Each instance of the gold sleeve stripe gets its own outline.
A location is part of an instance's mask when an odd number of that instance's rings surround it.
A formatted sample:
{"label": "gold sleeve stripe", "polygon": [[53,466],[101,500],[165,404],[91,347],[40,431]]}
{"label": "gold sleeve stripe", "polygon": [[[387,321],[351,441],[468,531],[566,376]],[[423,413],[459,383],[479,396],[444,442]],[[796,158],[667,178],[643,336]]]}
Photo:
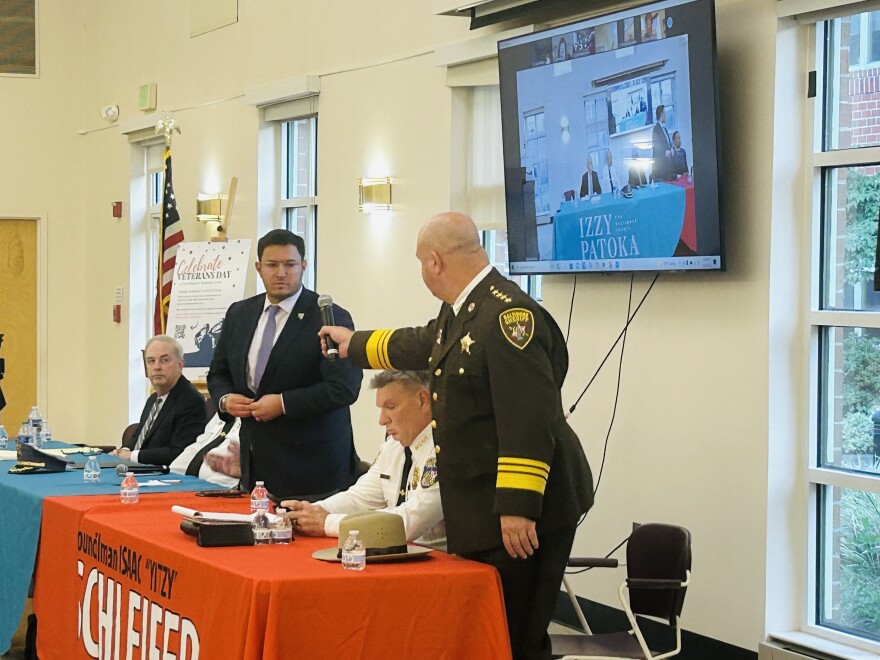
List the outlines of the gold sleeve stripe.
{"label": "gold sleeve stripe", "polygon": [[394,332],[393,328],[392,330],[386,330],[384,336],[380,339],[379,346],[379,356],[380,362],[384,364],[386,369],[393,369],[388,354],[388,344],[391,336]]}
{"label": "gold sleeve stripe", "polygon": [[547,472],[537,468],[522,466],[507,466],[501,465],[498,470],[499,472],[512,473],[529,474],[534,475],[546,480],[548,476]]}
{"label": "gold sleeve stripe", "polygon": [[538,468],[544,470],[549,474],[550,468],[549,464],[541,461],[531,459],[514,457],[499,457],[498,462],[500,466],[508,465],[511,466],[522,466]]}
{"label": "gold sleeve stripe", "polygon": [[546,484],[546,479],[531,475],[500,472],[497,477],[496,488],[504,488],[533,491],[543,495]]}
{"label": "gold sleeve stripe", "polygon": [[387,356],[387,338],[394,330],[377,330],[372,332],[367,341],[365,349],[367,359],[372,369],[391,369]]}

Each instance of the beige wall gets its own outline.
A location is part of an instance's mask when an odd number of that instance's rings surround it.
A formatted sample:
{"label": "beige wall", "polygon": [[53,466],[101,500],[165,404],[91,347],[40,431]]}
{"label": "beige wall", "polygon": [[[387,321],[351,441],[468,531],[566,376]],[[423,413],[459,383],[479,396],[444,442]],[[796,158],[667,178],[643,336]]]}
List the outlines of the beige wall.
{"label": "beige wall", "polygon": [[[396,0],[381,3],[244,1],[236,24],[190,40],[186,3],[95,0],[88,3],[41,2],[41,79],[0,79],[4,157],[0,162],[0,215],[45,213],[49,219],[49,278],[48,397],[43,403],[58,437],[112,443],[137,411],[127,411],[129,317],[119,327],[109,320],[114,288],[129,284],[130,222],[110,219],[110,202],[129,197],[131,148],[117,127],[78,136],[75,130],[104,128],[97,111],[106,104],[119,104],[123,124],[137,118],[137,86],[156,81],[160,109],[173,110],[184,131],[174,139],[175,186],[188,240],[202,240],[206,233],[193,219],[196,193],[240,177],[232,237],[256,237],[258,206],[258,110],[235,97],[255,86],[304,74],[322,74],[320,100],[318,286],[351,311],[360,328],[424,322],[438,307],[421,285],[413,246],[421,220],[448,205],[450,193],[451,95],[429,53],[433,47],[471,38],[466,20],[431,16],[426,3]],[[626,535],[632,521],[672,521],[688,526],[695,535],[695,579],[685,608],[686,628],[754,650],[764,634],[766,586],[771,204],[776,19],[771,4],[760,0],[721,0],[717,3],[723,139],[724,203],[729,271],[723,274],[662,275],[629,333],[617,418],[597,504],[578,534],[577,551],[602,555]],[[580,277],[570,345],[571,365],[563,399],[571,404],[625,322],[628,277]],[[610,361],[571,419],[597,472],[614,395],[616,362]],[[357,177],[380,174],[394,176],[395,213],[367,218],[357,212]],[[371,392],[365,391],[353,409],[359,450],[369,459],[381,439]],[[547,277],[544,286],[546,305],[565,328],[572,278]],[[618,577],[593,572],[576,580],[580,595],[614,604]],[[651,280],[636,276],[636,302]]]}

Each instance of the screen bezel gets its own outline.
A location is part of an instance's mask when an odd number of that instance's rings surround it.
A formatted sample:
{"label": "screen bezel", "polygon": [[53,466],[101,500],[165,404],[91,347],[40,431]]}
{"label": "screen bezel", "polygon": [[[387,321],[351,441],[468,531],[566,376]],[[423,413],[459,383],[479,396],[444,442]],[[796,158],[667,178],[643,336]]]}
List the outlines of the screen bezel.
{"label": "screen bezel", "polygon": [[[724,272],[727,268],[724,234],[725,223],[722,213],[720,115],[718,84],[715,9],[713,0],[666,0],[641,4],[624,10],[606,12],[498,42],[498,58],[502,122],[502,142],[504,157],[506,217],[508,232],[508,264],[511,275],[540,275],[587,272]],[[648,12],[689,6],[688,18],[709,23],[707,30],[705,23],[687,25],[684,31],[699,47],[688,54],[690,94],[705,104],[711,98],[712,111],[698,116],[694,109],[696,103],[691,100],[691,120],[693,125],[706,124],[698,130],[692,127],[692,139],[700,135],[700,170],[694,174],[708,177],[699,189],[695,186],[695,194],[699,195],[697,209],[697,224],[705,223],[710,243],[717,242],[717,253],[652,258],[650,264],[627,263],[627,259],[611,260],[607,267],[591,263],[589,269],[580,268],[580,264],[560,260],[548,261],[526,258],[516,260],[510,242],[512,219],[519,215],[525,223],[521,191],[517,196],[516,185],[522,186],[522,168],[520,148],[519,95],[516,74],[534,65],[509,64],[506,55],[516,46],[529,45],[556,36],[641,16]],[[689,154],[691,166],[696,159],[696,154]],[[717,265],[709,265],[708,260],[717,258]],[[694,94],[695,83],[700,85],[698,93]]]}

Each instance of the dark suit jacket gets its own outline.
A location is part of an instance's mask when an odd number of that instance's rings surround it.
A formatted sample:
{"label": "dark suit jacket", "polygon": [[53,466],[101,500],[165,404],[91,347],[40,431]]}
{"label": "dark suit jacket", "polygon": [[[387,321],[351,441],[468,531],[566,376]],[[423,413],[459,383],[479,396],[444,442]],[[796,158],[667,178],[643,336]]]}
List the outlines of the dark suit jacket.
{"label": "dark suit jacket", "polygon": [[687,173],[689,169],[687,159],[687,154],[685,148],[680,148],[674,151],[672,158],[672,174],[679,174],[683,175]]}
{"label": "dark suit jacket", "polygon": [[[586,197],[589,194],[588,179],[589,172],[585,172],[582,176],[582,181],[580,191],[580,198]],[[601,193],[601,187],[597,173],[594,169],[592,172],[593,192],[595,194]]]}
{"label": "dark suit jacket", "polygon": [[592,475],[579,439],[566,421],[560,391],[569,364],[564,337],[549,313],[494,268],[469,294],[457,316],[444,302],[437,318],[424,327],[355,333],[349,345],[349,359],[363,366],[389,365],[394,369],[431,369],[433,432],[449,551],[458,553],[501,548],[500,515],[520,515],[536,520],[538,536],[574,525],[593,503]]}
{"label": "dark suit jacket", "polygon": [[[205,402],[204,398],[185,376],[181,375],[162,406],[156,419],[149,430],[138,454],[138,462],[159,465],[169,465],[203,430],[206,423]],[[132,449],[158,396],[154,391],[147,400],[141,415],[138,427],[127,446]]]}
{"label": "dark suit jacket", "polygon": [[667,180],[671,178],[671,161],[666,155],[666,151],[671,149],[672,146],[666,132],[658,121],[654,125],[652,133],[652,157],[654,161],[652,169],[652,175],[655,181],[663,180]]}
{"label": "dark suit jacket", "polygon": [[[264,305],[265,293],[233,304],[228,310],[207,378],[210,394],[217,403],[225,394],[236,393],[257,399],[267,394],[282,394],[286,414],[268,422],[257,422],[251,418],[243,418],[240,434],[243,484],[250,489],[255,480],[263,480],[270,493],[280,497],[324,494],[348,487],[355,479],[356,460],[349,408],[359,395],[362,372],[347,360],[330,361],[322,356],[318,331],[322,324],[315,291],[303,289],[273,348],[257,393],[251,392],[247,384],[247,366],[248,352]],[[351,317],[346,310],[334,305],[335,324],[354,329]]]}

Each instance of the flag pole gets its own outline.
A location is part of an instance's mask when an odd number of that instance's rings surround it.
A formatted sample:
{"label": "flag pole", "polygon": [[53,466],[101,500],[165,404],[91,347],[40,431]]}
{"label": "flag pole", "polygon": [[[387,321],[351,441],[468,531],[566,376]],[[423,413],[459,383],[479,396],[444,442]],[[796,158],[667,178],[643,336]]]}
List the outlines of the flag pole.
{"label": "flag pole", "polygon": [[[163,194],[162,218],[160,224],[158,246],[157,283],[154,317],[154,333],[159,334],[166,334],[167,313],[163,291],[163,287],[165,272],[164,268],[166,252],[165,248],[166,236],[166,217],[167,211],[165,194]],[[163,156],[163,166],[167,178],[169,171],[169,163],[172,135],[174,131],[181,135],[181,130],[179,122],[171,116],[166,116],[156,123],[155,133],[164,133],[165,149]],[[163,181],[163,188],[168,185],[168,181]]]}

